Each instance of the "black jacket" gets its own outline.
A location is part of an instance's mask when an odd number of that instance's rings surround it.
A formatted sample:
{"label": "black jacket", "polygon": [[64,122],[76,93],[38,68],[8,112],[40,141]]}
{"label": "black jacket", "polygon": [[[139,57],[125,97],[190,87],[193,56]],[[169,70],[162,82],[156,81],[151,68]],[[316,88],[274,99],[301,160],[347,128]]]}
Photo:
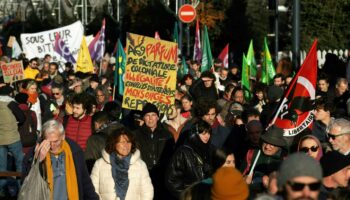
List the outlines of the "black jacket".
{"label": "black jacket", "polygon": [[[96,193],[86,166],[85,164],[84,155],[82,149],[73,141],[67,138],[66,139],[71,149],[75,166],[78,185],[79,196],[79,200],[98,200],[99,198],[97,194]],[[31,168],[31,164],[33,160],[34,154],[34,147],[30,153],[26,155],[23,161],[22,174],[23,181],[26,176],[27,176]],[[44,162],[43,162],[39,164],[42,172]]]}
{"label": "black jacket", "polygon": [[179,198],[182,191],[194,183],[210,177],[212,174],[212,168],[211,159],[214,151],[214,147],[209,144],[198,143],[199,138],[195,138],[188,141],[175,152],[169,164],[165,177],[166,182],[166,186],[171,193],[174,197]]}
{"label": "black jacket", "polygon": [[154,187],[154,200],[163,199],[168,199],[169,194],[168,194],[164,185],[164,176],[166,167],[173,153],[175,144],[174,140],[170,132],[165,129],[159,122],[156,129],[152,133],[151,129],[144,125],[135,131],[135,136],[138,147],[141,153],[141,159],[145,162],[150,173],[151,180]]}

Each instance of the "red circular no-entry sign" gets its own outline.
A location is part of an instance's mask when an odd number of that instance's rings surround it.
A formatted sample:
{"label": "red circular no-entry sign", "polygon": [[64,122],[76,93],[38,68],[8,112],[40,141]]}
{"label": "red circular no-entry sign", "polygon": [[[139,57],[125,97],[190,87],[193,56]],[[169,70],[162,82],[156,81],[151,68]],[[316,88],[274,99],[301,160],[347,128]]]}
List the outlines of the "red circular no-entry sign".
{"label": "red circular no-entry sign", "polygon": [[184,23],[191,23],[196,17],[196,10],[193,6],[189,4],[184,4],[186,5],[181,6],[178,12],[179,19]]}

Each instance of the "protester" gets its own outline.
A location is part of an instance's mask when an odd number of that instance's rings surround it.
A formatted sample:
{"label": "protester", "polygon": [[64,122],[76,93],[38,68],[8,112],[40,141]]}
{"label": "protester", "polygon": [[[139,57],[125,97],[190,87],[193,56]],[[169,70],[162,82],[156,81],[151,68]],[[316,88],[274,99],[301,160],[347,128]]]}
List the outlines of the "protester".
{"label": "protester", "polygon": [[172,154],[174,150],[174,141],[171,134],[165,129],[159,121],[159,113],[158,109],[155,105],[150,103],[146,103],[143,107],[142,111],[142,115],[144,123],[142,126],[135,131],[135,137],[138,144],[141,155],[141,157],[146,164],[150,174],[154,188],[154,199],[163,199],[168,196],[167,192],[164,186],[164,177],[165,171]]}
{"label": "protester", "polygon": [[185,124],[188,119],[184,118],[181,114],[181,106],[182,108],[180,101],[176,100],[175,101],[175,105],[171,108],[166,115],[167,116],[167,120],[163,122],[164,127],[171,133],[175,142],[176,143],[183,128]]}
{"label": "protester", "polygon": [[349,159],[350,155],[350,121],[347,120],[343,118],[338,119],[334,120],[330,127],[330,130],[328,134],[328,139],[332,146],[333,150],[338,151],[343,154],[347,156]]}
{"label": "protester", "polygon": [[49,76],[51,80],[56,80],[58,79],[63,80],[63,78],[61,74],[59,73],[58,68],[59,67],[58,63],[54,62],[51,62],[49,65]]}
{"label": "protester", "polygon": [[194,183],[202,180],[211,176],[212,170],[211,161],[213,152],[214,152],[213,148],[210,144],[210,137],[212,132],[211,127],[208,123],[202,120],[200,120],[191,126],[191,132],[184,145],[179,148],[174,154],[167,169],[165,178],[167,187],[173,196],[179,199],[181,192]]}
{"label": "protester", "polygon": [[187,137],[189,132],[188,132],[192,126],[196,121],[201,119],[205,121],[209,124],[210,124],[212,128],[211,143],[213,145],[217,148],[221,148],[225,142],[230,132],[230,128],[222,125],[218,122],[217,115],[217,104],[215,100],[211,100],[203,98],[199,99],[198,99],[195,105],[194,111],[195,117],[191,120],[188,121],[183,129],[181,134],[176,145],[177,147],[182,145]]}
{"label": "protester", "polygon": [[273,82],[274,80],[273,85],[280,87],[282,87],[284,89],[283,87],[285,83],[285,79],[283,74],[279,73],[278,73],[274,76],[273,80]]}
{"label": "protester", "polygon": [[29,151],[31,147],[35,146],[38,135],[37,128],[37,120],[35,112],[29,109],[28,102],[28,95],[25,93],[18,93],[15,97],[16,102],[18,103],[18,107],[22,110],[25,116],[25,120],[22,124],[18,124],[18,130],[21,137],[22,149],[25,154]]}
{"label": "protester", "polygon": [[275,126],[271,126],[261,137],[261,145],[260,149],[252,149],[246,153],[246,158],[241,167],[241,172],[242,170],[244,176],[246,176],[246,180],[248,184],[252,184],[251,187],[259,187],[255,190],[263,190],[259,184],[262,180],[263,175],[267,174],[275,169],[279,166],[283,159],[286,154],[286,149],[285,151],[287,145],[285,140],[283,137],[283,130]]}
{"label": "protester", "polygon": [[24,75],[26,79],[36,79],[36,78],[39,73],[38,67],[39,63],[39,59],[37,57],[30,59],[28,67],[27,65],[24,71]]}
{"label": "protester", "polygon": [[37,120],[38,124],[37,128],[40,132],[42,124],[41,110],[39,97],[38,90],[38,84],[33,80],[28,81],[24,90],[23,88],[21,92],[27,93],[29,97],[28,100],[28,101],[30,104],[30,109],[36,113]]}
{"label": "protester", "polygon": [[[11,96],[13,90],[10,86],[6,85],[0,87],[0,139],[0,172],[7,171],[8,164],[7,161],[8,153],[10,152],[14,158],[15,162],[15,167],[17,172],[22,172],[22,161],[23,159],[22,146],[18,129],[17,123],[21,125],[25,122],[26,117],[15,101]],[[6,179],[0,179],[0,197],[5,196],[5,191]]]}
{"label": "protester", "polygon": [[312,134],[317,137],[320,141],[322,143],[326,143],[328,138],[327,137],[330,127],[330,125],[334,122],[334,118],[332,117],[334,112],[334,107],[332,103],[331,102],[327,102],[326,99],[321,98],[321,99],[316,100],[316,108],[314,113],[315,117],[315,119],[312,130]]}
{"label": "protester", "polygon": [[190,119],[192,116],[192,110],[193,100],[191,96],[187,94],[188,95],[184,95],[181,99],[181,102],[182,106],[181,115],[185,118]]}
{"label": "protester", "polygon": [[221,167],[221,168],[217,170],[213,176],[213,182],[211,190],[211,199],[214,200],[244,200],[248,199],[249,193],[248,187],[243,178],[241,173],[236,169],[231,167]]}
{"label": "protester", "polygon": [[77,94],[73,97],[72,101],[73,109],[73,114],[67,117],[67,119],[65,125],[66,134],[67,138],[69,138],[74,141],[84,150],[86,149],[86,143],[90,135],[92,134],[91,129],[91,118],[90,114],[92,110],[92,107],[88,100],[89,100],[88,95],[87,93],[80,93],[82,94]]}
{"label": "protester", "polygon": [[23,176],[25,177],[30,170],[33,158],[36,157],[41,163],[40,168],[46,170],[41,170],[45,177],[50,189],[50,195],[52,200],[63,199],[76,199],[82,200],[88,199],[93,200],[98,198],[88,173],[84,160],[84,156],[81,148],[73,141],[65,137],[65,132],[62,124],[55,120],[48,120],[43,126],[42,133],[43,131],[43,140],[35,149],[35,156],[33,150],[31,154],[28,154],[24,162],[24,168]]}
{"label": "protester", "polygon": [[350,113],[348,107],[350,107],[349,103],[350,94],[348,90],[348,83],[347,79],[343,78],[338,78],[336,83],[335,88],[331,89],[329,93],[329,102],[330,102],[334,105],[335,109],[334,114],[335,118],[337,118],[349,116]]}
{"label": "protester", "polygon": [[136,142],[133,134],[128,131],[124,128],[119,129],[114,129],[114,132],[108,137],[106,146],[102,153],[102,158],[96,161],[91,174],[91,178],[96,192],[99,196],[101,200],[113,200],[117,199],[124,200],[153,200],[153,188],[146,164],[141,159],[139,150],[136,147]]}
{"label": "protester", "polygon": [[337,188],[347,187],[349,183],[350,177],[350,161],[348,157],[336,151],[330,151],[332,152],[328,152],[321,158],[320,162],[322,166],[323,172],[323,178],[320,197],[321,200],[326,200],[329,196],[332,191]]}
{"label": "protester", "polygon": [[50,104],[50,110],[52,113],[52,117],[62,122],[65,115],[66,115],[65,111],[65,107],[66,101],[65,93],[63,85],[55,84],[54,83],[51,87],[51,93],[53,97],[52,102],[52,104]]}
{"label": "protester", "polygon": [[216,87],[214,83],[215,79],[215,78],[214,74],[209,71],[206,71],[201,74],[201,78],[196,81],[190,88],[190,93],[194,99],[198,99],[203,98],[210,100],[217,100],[218,98],[218,92]]}
{"label": "protester", "polygon": [[110,97],[110,95],[108,89],[104,86],[100,85],[102,86],[97,86],[97,88],[95,89],[97,105],[96,109],[99,111],[103,110],[105,104],[111,100]]}
{"label": "protester", "polygon": [[314,159],[307,155],[300,153],[296,153],[291,155],[290,155],[283,161],[278,173],[277,180],[278,187],[279,193],[283,199],[287,200],[302,199],[317,200],[320,193],[320,189],[322,180],[322,169],[319,163]]}
{"label": "protester", "polygon": [[303,152],[310,156],[319,161],[321,158],[323,154],[323,152],[322,147],[320,142],[315,136],[309,135],[304,135],[299,141],[298,150],[299,152]]}

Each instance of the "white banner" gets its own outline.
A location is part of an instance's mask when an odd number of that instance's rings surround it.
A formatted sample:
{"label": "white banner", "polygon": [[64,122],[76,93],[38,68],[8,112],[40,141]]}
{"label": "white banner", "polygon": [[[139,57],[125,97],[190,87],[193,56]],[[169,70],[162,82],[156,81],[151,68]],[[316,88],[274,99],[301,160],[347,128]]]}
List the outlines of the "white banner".
{"label": "white banner", "polygon": [[60,34],[60,36],[64,41],[67,46],[75,59],[77,59],[82,39],[84,33],[84,29],[82,23],[78,21],[70,25],[59,28],[41,32],[30,34],[21,34],[20,38],[21,38],[23,52],[25,53],[27,58],[30,59],[36,57],[43,58],[46,54],[50,54],[54,61],[65,61],[63,57],[62,57],[54,51],[55,37],[56,33]]}

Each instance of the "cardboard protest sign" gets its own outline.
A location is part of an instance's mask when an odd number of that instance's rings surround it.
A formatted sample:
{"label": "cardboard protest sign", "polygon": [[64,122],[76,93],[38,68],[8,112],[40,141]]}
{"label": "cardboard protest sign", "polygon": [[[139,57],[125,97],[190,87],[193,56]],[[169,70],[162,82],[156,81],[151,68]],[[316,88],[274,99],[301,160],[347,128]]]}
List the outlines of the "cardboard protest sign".
{"label": "cardboard protest sign", "polygon": [[1,65],[2,72],[5,84],[6,83],[11,83],[19,80],[23,80],[24,78],[24,74],[23,63],[20,61],[15,61],[17,62],[6,63],[2,62]]}
{"label": "cardboard protest sign", "polygon": [[55,62],[60,61],[65,62],[64,58],[54,51],[54,47],[56,35],[58,33],[69,49],[75,59],[77,59],[78,54],[84,31],[82,23],[78,21],[70,25],[59,28],[41,32],[30,34],[21,34],[20,38],[21,38],[22,45],[23,51],[26,55],[26,57],[30,59],[36,57],[43,58],[46,54],[50,54]]}
{"label": "cardboard protest sign", "polygon": [[127,33],[127,41],[126,50],[127,58],[126,69],[124,77],[124,87],[125,85],[122,107],[125,108],[135,110],[142,110],[143,105],[147,102],[155,104],[161,113],[167,112],[174,103],[175,99],[176,83],[176,74],[177,69],[176,65],[177,59],[177,43],[159,40],[153,38],[135,34]]}

